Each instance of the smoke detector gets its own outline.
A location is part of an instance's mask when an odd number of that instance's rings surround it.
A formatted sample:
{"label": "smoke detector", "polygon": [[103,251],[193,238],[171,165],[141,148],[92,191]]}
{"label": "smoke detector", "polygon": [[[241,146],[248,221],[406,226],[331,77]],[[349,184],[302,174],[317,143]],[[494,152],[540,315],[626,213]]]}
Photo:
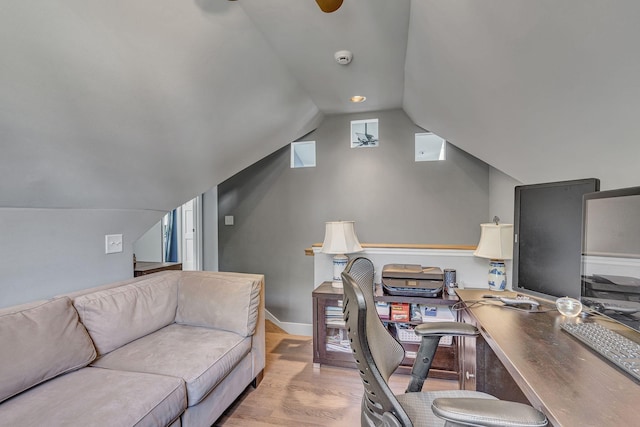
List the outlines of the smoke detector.
{"label": "smoke detector", "polygon": [[337,63],[343,65],[347,65],[351,62],[353,57],[353,53],[351,51],[345,50],[341,50],[336,52],[335,51],[334,57]]}

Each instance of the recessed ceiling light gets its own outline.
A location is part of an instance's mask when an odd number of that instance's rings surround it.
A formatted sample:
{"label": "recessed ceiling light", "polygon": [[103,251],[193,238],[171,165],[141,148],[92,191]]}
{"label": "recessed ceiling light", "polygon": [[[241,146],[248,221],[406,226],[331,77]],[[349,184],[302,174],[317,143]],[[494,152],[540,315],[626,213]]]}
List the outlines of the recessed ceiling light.
{"label": "recessed ceiling light", "polygon": [[355,95],[350,98],[351,102],[356,103],[360,103],[365,101],[366,99],[366,97],[365,96]]}

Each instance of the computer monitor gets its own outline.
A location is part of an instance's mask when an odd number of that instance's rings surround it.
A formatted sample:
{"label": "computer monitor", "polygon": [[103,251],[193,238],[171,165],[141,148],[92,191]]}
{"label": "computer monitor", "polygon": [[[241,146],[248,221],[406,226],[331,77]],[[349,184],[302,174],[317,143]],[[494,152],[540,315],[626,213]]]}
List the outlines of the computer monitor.
{"label": "computer monitor", "polygon": [[640,187],[634,187],[584,195],[582,257],[582,300],[583,304],[640,332]]}
{"label": "computer monitor", "polygon": [[515,291],[551,299],[567,296],[580,299],[581,289],[581,251],[583,194],[599,191],[599,180],[594,178],[516,186],[515,189],[513,274],[512,287]]}

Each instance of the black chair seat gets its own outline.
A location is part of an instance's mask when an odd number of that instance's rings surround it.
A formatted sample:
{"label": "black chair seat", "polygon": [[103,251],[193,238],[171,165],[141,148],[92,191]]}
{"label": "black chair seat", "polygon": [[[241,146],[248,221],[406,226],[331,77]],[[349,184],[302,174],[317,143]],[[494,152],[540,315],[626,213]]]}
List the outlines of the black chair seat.
{"label": "black chair seat", "polygon": [[413,427],[423,427],[442,426],[445,424],[445,420],[437,416],[430,408],[434,400],[440,398],[472,398],[497,400],[494,396],[484,393],[474,391],[460,390],[442,390],[444,391],[421,392],[406,393],[395,396],[402,407],[404,408],[413,424]]}

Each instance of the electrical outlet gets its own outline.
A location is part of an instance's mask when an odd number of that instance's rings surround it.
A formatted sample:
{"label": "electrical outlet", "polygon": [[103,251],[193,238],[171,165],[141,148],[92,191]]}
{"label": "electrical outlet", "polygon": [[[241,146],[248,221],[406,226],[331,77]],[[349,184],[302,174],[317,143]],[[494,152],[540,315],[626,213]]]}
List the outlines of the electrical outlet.
{"label": "electrical outlet", "polygon": [[105,235],[105,253],[107,254],[114,253],[118,253],[123,251],[123,234],[113,234],[111,235]]}

